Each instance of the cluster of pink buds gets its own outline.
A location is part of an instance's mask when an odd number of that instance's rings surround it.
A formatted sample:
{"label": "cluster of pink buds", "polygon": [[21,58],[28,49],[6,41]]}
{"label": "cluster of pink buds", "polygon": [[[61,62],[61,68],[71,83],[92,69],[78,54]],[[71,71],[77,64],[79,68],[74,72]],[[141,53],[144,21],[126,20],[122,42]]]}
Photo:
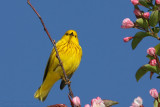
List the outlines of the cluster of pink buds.
{"label": "cluster of pink buds", "polygon": [[132,106],[129,107],[143,107],[143,101],[141,97],[137,97],[136,99],[135,97],[133,104],[132,102]]}
{"label": "cluster of pink buds", "polygon": [[[134,15],[135,14],[137,18],[143,18],[148,19],[150,15],[150,13],[148,12],[144,12],[143,14],[143,12],[138,9],[140,8],[136,8],[134,11]],[[122,22],[121,28],[126,28],[124,29],[130,28],[134,28],[135,26],[135,25],[129,18],[125,18]],[[131,1],[133,5],[137,5],[140,4],[139,1],[140,0],[131,0]],[[133,38],[134,37],[126,37],[123,39],[125,43],[126,42],[127,42]],[[160,2],[160,0],[157,0],[157,3]]]}
{"label": "cluster of pink buds", "polygon": [[156,99],[158,99],[158,95],[159,97],[157,90],[154,88],[152,88],[149,92],[152,97]]}
{"label": "cluster of pink buds", "polygon": [[148,19],[150,15],[150,13],[148,12],[142,13],[139,9],[135,9],[134,12],[135,15],[140,18],[142,16],[144,17],[142,18]]}
{"label": "cluster of pink buds", "polygon": [[[134,101],[130,107],[145,107],[143,105],[143,101],[141,97],[138,97],[134,99]],[[152,88],[149,92],[152,97],[157,100],[158,100],[159,96],[159,95],[156,89],[154,88]]]}
{"label": "cluster of pink buds", "polygon": [[[150,15],[150,13],[148,12],[142,13],[139,9],[135,9],[134,12],[134,14],[138,17],[144,16],[143,17],[143,18],[148,19]],[[137,5],[140,4],[139,1],[140,0],[131,0],[131,1],[133,5]],[[159,1],[160,3],[160,0],[156,0]]]}
{"label": "cluster of pink buds", "polygon": [[[152,48],[147,49],[147,54],[151,56],[155,56],[156,51],[155,48],[151,47]],[[156,66],[157,62],[156,59],[152,59],[149,64],[152,66]]]}
{"label": "cluster of pink buds", "polygon": [[[85,105],[85,107],[105,107],[104,101],[99,97],[92,99],[91,102],[91,106],[88,104]],[[76,106],[80,106],[79,107],[81,106],[80,102],[80,98],[77,96],[72,99],[72,103]]]}

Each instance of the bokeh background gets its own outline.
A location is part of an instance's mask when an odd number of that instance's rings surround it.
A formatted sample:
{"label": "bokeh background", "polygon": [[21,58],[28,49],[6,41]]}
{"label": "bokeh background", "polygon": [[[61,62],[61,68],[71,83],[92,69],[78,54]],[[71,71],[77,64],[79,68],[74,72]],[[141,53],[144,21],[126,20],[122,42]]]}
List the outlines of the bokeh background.
{"label": "bokeh background", "polygon": [[[145,64],[149,61],[146,57],[146,51],[149,47],[154,46],[160,42],[158,40],[151,38],[145,38],[138,46],[135,50],[131,50],[131,42],[127,43],[123,43],[123,38],[127,36],[133,36],[139,30],[131,29],[121,29],[120,27],[123,19],[129,17],[133,22],[136,19],[133,13],[133,6],[129,0],[51,0],[31,0],[31,2],[42,17],[53,39],[57,41],[60,39],[67,30],[72,29],[76,30],[78,34],[80,44],[83,50],[83,55],[81,63],[78,69],[71,80],[72,82],[71,86],[75,96],[80,96],[82,107],[86,104],[90,104],[91,99],[99,96],[103,99],[108,99],[120,102],[114,107],[129,107],[133,101],[135,97],[140,96],[143,98],[144,104],[145,107],[153,107],[153,99],[149,94],[149,89],[156,88],[160,92],[159,81],[156,77],[156,73],[150,81],[148,72],[137,84],[135,77],[135,74],[139,67]],[[14,107],[44,107],[48,105],[58,104],[62,103],[71,106],[67,96],[68,92],[67,86],[62,92],[59,88],[60,80],[55,84],[49,94],[45,102],[41,102],[34,98],[33,96],[35,92],[41,84],[46,64],[53,46],[44,31],[39,19],[27,3],[27,0],[2,0],[0,4],[0,14],[1,12],[0,20],[0,106],[7,107],[11,106]]]}

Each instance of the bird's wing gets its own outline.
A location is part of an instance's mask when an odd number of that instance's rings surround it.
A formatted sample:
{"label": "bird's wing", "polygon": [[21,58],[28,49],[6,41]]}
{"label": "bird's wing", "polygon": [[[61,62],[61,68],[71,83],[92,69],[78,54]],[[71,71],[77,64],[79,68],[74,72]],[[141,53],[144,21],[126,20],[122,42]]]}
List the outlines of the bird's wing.
{"label": "bird's wing", "polygon": [[59,65],[59,63],[56,58],[56,53],[54,47],[52,51],[52,52],[48,60],[47,64],[44,75],[43,80],[44,81],[49,71],[53,71],[54,73],[54,71]]}
{"label": "bird's wing", "polygon": [[[64,80],[62,80],[60,86],[61,91],[66,85]],[[70,79],[74,73],[75,72],[71,73],[68,77],[68,79]]]}

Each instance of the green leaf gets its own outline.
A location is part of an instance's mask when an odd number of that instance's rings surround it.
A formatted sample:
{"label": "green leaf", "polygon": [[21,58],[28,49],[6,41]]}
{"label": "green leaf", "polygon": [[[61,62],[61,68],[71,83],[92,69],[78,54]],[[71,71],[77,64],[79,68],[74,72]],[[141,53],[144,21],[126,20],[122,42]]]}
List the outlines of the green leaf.
{"label": "green leaf", "polygon": [[147,64],[143,66],[138,69],[138,71],[137,71],[135,76],[136,76],[137,83],[148,71],[150,71],[156,73],[160,72],[159,71],[157,66],[152,66],[149,64]]}
{"label": "green leaf", "polygon": [[131,43],[132,47],[132,49],[135,49],[142,39],[147,36],[149,36],[151,35],[147,32],[137,32],[134,37],[132,41],[132,45]]}
{"label": "green leaf", "polygon": [[160,79],[160,76],[157,76],[158,79]]}
{"label": "green leaf", "polygon": [[154,33],[158,33],[160,30],[160,28],[158,27],[156,27],[153,29]]}
{"label": "green leaf", "polygon": [[118,102],[110,100],[103,100],[105,105],[105,107],[110,107],[110,106],[118,104]]}
{"label": "green leaf", "polygon": [[[154,101],[154,107],[159,107],[158,103],[159,101],[160,103],[160,99],[159,98],[157,102],[156,98]],[[159,96],[160,98],[160,93]]]}
{"label": "green leaf", "polygon": [[148,27],[148,21],[146,19],[140,18],[136,20],[136,24],[141,27],[147,29]]}
{"label": "green leaf", "polygon": [[149,20],[149,24],[153,27],[155,27],[157,25],[158,21],[158,10],[152,12]]}
{"label": "green leaf", "polygon": [[156,51],[155,53],[159,56],[160,56],[160,44],[159,44],[154,47]]}
{"label": "green leaf", "polygon": [[158,107],[158,103],[156,99],[154,102],[154,107]]}
{"label": "green leaf", "polygon": [[136,73],[136,77],[137,83],[148,71],[143,69],[143,67],[141,67],[141,69],[140,67]]}
{"label": "green leaf", "polygon": [[160,22],[160,14],[158,12],[158,19]]}
{"label": "green leaf", "polygon": [[150,7],[150,5],[146,3],[148,2],[145,0],[139,0],[140,4],[148,8]]}
{"label": "green leaf", "polygon": [[152,60],[152,59],[156,59],[152,56],[148,55],[146,57]]}

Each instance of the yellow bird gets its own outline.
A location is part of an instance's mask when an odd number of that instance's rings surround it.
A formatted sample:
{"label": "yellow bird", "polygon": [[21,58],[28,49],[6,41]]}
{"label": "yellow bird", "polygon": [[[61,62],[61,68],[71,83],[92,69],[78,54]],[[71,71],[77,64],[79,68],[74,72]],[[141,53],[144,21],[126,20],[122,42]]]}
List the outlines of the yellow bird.
{"label": "yellow bird", "polygon": [[[72,30],[68,30],[62,38],[56,44],[57,49],[59,53],[60,58],[63,64],[66,74],[68,76],[69,80],[78,67],[81,61],[82,53],[82,49],[80,45],[79,44],[78,37],[76,31]],[[40,100],[40,101],[44,101],[46,98],[53,85],[59,80],[62,79],[60,87],[61,91],[65,86],[64,75],[62,69],[56,56],[56,53],[54,48],[53,48],[47,64],[44,75],[43,80],[43,82],[38,90],[35,92],[34,97]]]}

